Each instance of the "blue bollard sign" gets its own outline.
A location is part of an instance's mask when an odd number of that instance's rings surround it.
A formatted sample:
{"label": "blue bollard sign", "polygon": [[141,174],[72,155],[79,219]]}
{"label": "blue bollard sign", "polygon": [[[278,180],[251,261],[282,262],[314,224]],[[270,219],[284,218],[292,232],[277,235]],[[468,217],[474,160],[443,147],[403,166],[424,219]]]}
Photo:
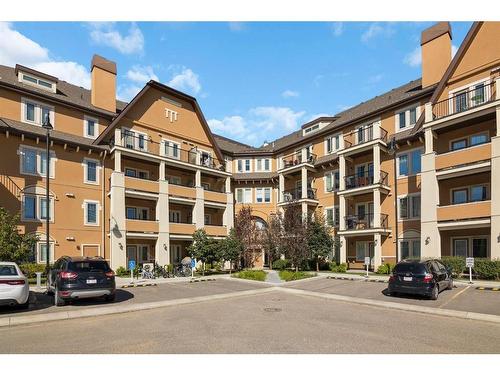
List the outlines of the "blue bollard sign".
{"label": "blue bollard sign", "polygon": [[136,266],[136,264],[135,260],[129,260],[128,264],[128,268],[131,270],[134,270]]}
{"label": "blue bollard sign", "polygon": [[196,262],[193,258],[191,261],[191,268],[195,268],[196,264]]}

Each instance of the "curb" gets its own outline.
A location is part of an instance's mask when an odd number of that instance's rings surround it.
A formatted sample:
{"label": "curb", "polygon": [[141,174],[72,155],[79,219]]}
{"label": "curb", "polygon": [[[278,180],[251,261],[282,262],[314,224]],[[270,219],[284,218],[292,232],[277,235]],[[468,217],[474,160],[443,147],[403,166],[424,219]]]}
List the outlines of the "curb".
{"label": "curb", "polygon": [[125,288],[143,287],[152,286],[156,286],[159,284],[153,283],[145,283],[143,284],[131,284],[123,285],[119,288],[127,289]]}
{"label": "curb", "polygon": [[494,323],[500,323],[500,316],[498,315],[485,314],[472,312],[444,309],[399,303],[395,302],[387,302],[362,298],[345,296],[334,294],[330,294],[308,291],[297,289],[280,288],[280,290],[291,294],[316,297],[320,298],[352,303],[398,310],[442,316],[459,318],[478,321]]}
{"label": "curb", "polygon": [[203,282],[208,281],[214,281],[218,280],[214,278],[209,278],[207,279],[198,279],[190,280],[189,283]]}
{"label": "curb", "polygon": [[275,287],[228,293],[214,295],[152,302],[139,303],[135,304],[110,306],[84,309],[69,311],[65,311],[42,314],[29,315],[0,318],[0,327],[11,327],[29,324],[71,319],[80,318],[101,316],[115,314],[141,311],[166,307],[184,305],[196,303],[220,300],[238,297],[250,296],[268,293],[276,290]]}
{"label": "curb", "polygon": [[500,287],[476,287],[475,289],[477,290],[486,291],[500,291]]}

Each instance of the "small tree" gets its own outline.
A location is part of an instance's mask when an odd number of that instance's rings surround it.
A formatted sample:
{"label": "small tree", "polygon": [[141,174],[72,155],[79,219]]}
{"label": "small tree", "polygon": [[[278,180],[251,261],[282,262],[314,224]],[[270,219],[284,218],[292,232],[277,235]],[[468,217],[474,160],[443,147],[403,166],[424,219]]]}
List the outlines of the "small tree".
{"label": "small tree", "polygon": [[315,259],[316,265],[316,271],[319,271],[319,264],[320,260],[325,258],[331,254],[334,242],[330,234],[330,228],[326,224],[324,218],[320,215],[316,215],[314,220],[310,221],[308,225],[307,232],[307,244],[312,258]]}
{"label": "small tree", "polygon": [[283,226],[282,247],[284,248],[286,257],[291,260],[297,273],[299,267],[308,258],[307,229],[307,218],[302,215],[301,205],[297,204],[292,204],[285,206],[283,217]]}
{"label": "small tree", "polygon": [[282,250],[282,239],[283,235],[282,230],[282,221],[283,219],[281,213],[271,215],[268,222],[268,226],[264,229],[263,234],[261,238],[261,242],[264,249],[268,256],[269,268],[272,269],[272,265],[273,261],[277,259],[281,256]]}
{"label": "small tree", "polygon": [[34,246],[38,240],[37,236],[33,234],[23,234],[18,231],[19,215],[11,215],[2,207],[0,207],[0,260],[5,261],[10,261],[18,263],[28,262],[32,258]]}
{"label": "small tree", "polygon": [[226,261],[229,261],[230,265],[230,274],[231,272],[233,263],[236,264],[241,257],[243,250],[243,245],[239,239],[236,234],[236,230],[233,228],[231,228],[228,236],[222,240],[221,239],[220,248],[221,254],[220,258]]}
{"label": "small tree", "polygon": [[252,209],[248,206],[243,206],[235,218],[235,227],[236,235],[243,246],[242,257],[246,268],[252,268],[255,261],[255,254],[256,248],[259,244],[258,237],[259,239],[259,231],[252,214]]}
{"label": "small tree", "polygon": [[211,251],[213,250],[208,237],[204,229],[197,229],[193,234],[193,243],[187,248],[190,257],[194,258],[202,262],[203,266],[202,271],[203,276],[205,273],[205,263],[210,260]]}

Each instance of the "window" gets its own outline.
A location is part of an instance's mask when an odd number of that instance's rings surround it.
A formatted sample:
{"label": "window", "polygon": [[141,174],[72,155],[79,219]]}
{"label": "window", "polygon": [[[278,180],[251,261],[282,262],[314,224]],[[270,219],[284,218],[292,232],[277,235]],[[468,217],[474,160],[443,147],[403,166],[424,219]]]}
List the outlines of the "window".
{"label": "window", "polygon": [[266,171],[270,171],[270,159],[256,159],[256,166],[255,170],[258,172]]}
{"label": "window", "polygon": [[409,122],[410,126],[412,126],[416,124],[417,120],[417,113],[416,108],[413,108],[409,110],[410,119]]}
{"label": "window", "polygon": [[179,185],[181,185],[181,177],[177,176],[170,176],[167,178],[170,184]]}
{"label": "window", "polygon": [[33,149],[25,149],[21,157],[22,157],[22,173],[36,174],[37,172],[37,151]]}
{"label": "window", "polygon": [[467,147],[467,139],[459,139],[461,140],[456,140],[451,142],[451,151],[463,149]]}
{"label": "window", "polygon": [[29,85],[36,86],[45,90],[51,91],[55,93],[56,91],[56,84],[55,82],[51,82],[45,79],[40,79],[33,75],[24,73],[25,72],[19,72],[19,79],[20,81]]}
{"label": "window", "polygon": [[467,238],[465,239],[453,239],[453,250],[454,256],[467,257],[468,251],[468,240]]}
{"label": "window", "polygon": [[452,190],[452,204],[459,204],[466,203],[470,202],[483,201],[488,199],[488,189],[487,185],[476,185],[474,186],[461,188]]}
{"label": "window", "polygon": [[410,239],[408,240],[401,240],[400,242],[400,246],[401,258],[404,259],[412,258],[413,259],[420,259],[420,240],[418,239]]}
{"label": "window", "polygon": [[340,149],[340,134],[337,134],[332,136],[325,139],[326,154],[330,154]]}
{"label": "window", "polygon": [[180,223],[181,221],[181,212],[179,211],[170,210],[169,213],[169,221],[173,223]]}
{"label": "window", "polygon": [[129,219],[133,220],[136,219],[137,213],[137,209],[134,207],[126,207],[126,218]]}
{"label": "window", "polygon": [[265,187],[267,188],[256,188],[256,202],[259,203],[270,203],[271,201],[271,188],[269,187]]}
{"label": "window", "polygon": [[334,208],[325,208],[325,216],[326,224],[330,226],[334,226],[335,224],[335,219]]}
{"label": "window", "polygon": [[137,173],[135,169],[127,168],[125,168],[125,176],[132,177],[136,177]]}
{"label": "window", "polygon": [[420,194],[415,194],[406,196],[402,197],[399,197],[398,202],[398,214],[400,220],[409,219],[415,219],[420,218],[421,198]]}
{"label": "window", "polygon": [[483,144],[488,142],[488,135],[486,134],[476,134],[478,135],[474,135],[470,136],[470,146],[473,146]]}
{"label": "window", "polygon": [[54,108],[51,106],[36,102],[30,99],[22,98],[21,101],[21,107],[22,111],[21,116],[23,122],[31,123],[32,124],[41,126],[46,121],[47,115],[50,120],[50,122],[54,127]]}
{"label": "window", "polygon": [[402,129],[406,127],[406,117],[405,112],[401,112],[400,114],[399,112],[399,128]]}
{"label": "window", "polygon": [[339,226],[340,220],[340,211],[338,206],[335,206],[334,209],[334,226]]}
{"label": "window", "polygon": [[452,191],[452,204],[458,204],[467,203],[468,201],[468,189],[464,188],[466,189],[457,189]]}
{"label": "window", "polygon": [[304,130],[304,134],[309,134],[307,133],[313,132],[319,129],[319,124],[316,124],[312,126],[305,129]]}
{"label": "window", "polygon": [[48,208],[47,203],[45,196],[45,189],[41,189],[39,190],[31,188],[26,188],[26,192],[22,192],[22,209],[21,207],[22,219],[24,221],[30,221],[37,220],[35,221],[45,220],[46,218],[47,209],[49,209],[49,218],[52,222],[54,219],[54,200],[52,196],[50,198],[50,203]]}
{"label": "window", "polygon": [[126,218],[132,220],[148,220],[149,218],[149,209],[147,208],[130,207],[126,207]]}
{"label": "window", "polygon": [[207,225],[211,225],[211,215],[209,214],[205,214],[204,217],[204,224]]}
{"label": "window", "polygon": [[454,256],[466,257],[471,256],[473,257],[484,258],[488,257],[488,238],[483,236],[479,237],[466,237],[456,238],[452,239],[453,253]]}
{"label": "window", "polygon": [[450,150],[453,151],[463,149],[465,148],[483,144],[489,142],[489,135],[486,133],[483,133],[479,134],[474,134],[467,138],[459,139],[451,141],[450,146]]}
{"label": "window", "polygon": [[84,159],[84,183],[91,184],[99,184],[98,173],[99,163],[97,160],[89,159]]}
{"label": "window", "polygon": [[417,174],[421,172],[421,156],[424,149],[417,149],[401,154],[399,154],[397,158],[398,169],[398,177],[405,176],[413,175]]}
{"label": "window", "polygon": [[484,185],[477,185],[479,186],[475,186],[471,187],[470,200],[473,201],[483,201],[487,199],[487,187]]}
{"label": "window", "polygon": [[487,257],[488,249],[488,242],[487,238],[473,238],[472,241],[472,256],[475,257],[481,258],[485,258]]}
{"label": "window", "polygon": [[246,189],[238,188],[240,189],[236,189],[236,199],[237,203],[252,203],[252,189],[250,188],[244,188]]}
{"label": "window", "polygon": [[[46,175],[46,151],[42,149],[33,148],[25,146],[21,146],[19,151],[20,159],[20,165],[21,173],[24,174],[35,175],[45,177]],[[55,170],[54,172],[56,158],[55,153],[51,151],[50,175],[51,179],[55,177]]]}
{"label": "window", "polygon": [[238,159],[237,162],[237,171],[241,173],[246,172],[250,172],[251,170],[251,160],[249,159]]}
{"label": "window", "polygon": [[93,139],[97,138],[98,132],[98,123],[97,119],[92,118],[88,117],[84,117],[84,137]]}
{"label": "window", "polygon": [[339,188],[339,171],[335,171],[327,172],[325,175],[325,191],[328,192],[337,191]]}
{"label": "window", "polygon": [[147,151],[148,147],[148,139],[146,133],[141,133],[127,129],[123,129],[122,134],[122,140],[124,147],[137,150],[143,151]]}
{"label": "window", "polygon": [[84,224],[87,225],[97,226],[98,224],[98,213],[99,203],[96,201],[84,201]]}
{"label": "window", "polygon": [[395,119],[396,123],[396,131],[402,131],[411,128],[416,124],[419,114],[419,107],[416,105],[411,107],[407,108],[396,113]]}
{"label": "window", "polygon": [[166,140],[164,142],[165,152],[165,156],[176,159],[180,159],[180,144],[172,141]]}
{"label": "window", "polygon": [[[46,198],[44,198],[40,197],[39,201],[40,205],[40,210],[39,208],[40,215],[40,219],[44,220],[47,219],[47,213],[48,211],[47,202]],[[49,219],[51,219],[50,216]]]}
{"label": "window", "polygon": [[[45,241],[41,241],[37,243],[37,262],[40,263],[46,263],[47,259],[47,248],[46,243]],[[54,245],[53,242],[49,242],[49,261],[52,262],[54,258],[53,252],[54,248],[53,249]]]}
{"label": "window", "polygon": [[32,196],[26,195],[24,196],[23,207],[23,219],[29,219],[33,220],[36,219],[36,196]]}

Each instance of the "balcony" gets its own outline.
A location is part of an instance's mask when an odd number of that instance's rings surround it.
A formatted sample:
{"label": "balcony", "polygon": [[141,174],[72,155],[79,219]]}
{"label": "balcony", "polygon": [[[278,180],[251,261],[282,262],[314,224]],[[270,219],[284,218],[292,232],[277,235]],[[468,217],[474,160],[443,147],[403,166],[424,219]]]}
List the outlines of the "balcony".
{"label": "balcony", "polygon": [[[302,189],[300,188],[294,188],[296,189],[284,190],[283,193],[282,202],[279,203],[289,203],[303,199],[302,199]],[[317,189],[313,188],[307,188],[307,197],[305,199],[313,200],[317,200]]]}
{"label": "balcony", "polygon": [[[151,155],[164,157],[175,162],[190,164],[191,165],[204,167],[219,171],[226,172],[225,162],[221,161],[209,154],[199,150],[195,146],[189,150],[182,149],[180,144],[169,143],[165,142],[160,143],[154,141],[146,135],[127,130],[122,130],[121,133],[120,145],[125,148],[128,149]],[[116,141],[113,139],[112,143]]]}
{"label": "balcony", "polygon": [[139,178],[135,177],[125,176],[125,189],[130,190],[141,192],[151,193],[158,194],[159,190],[159,185],[157,180],[151,180]]}
{"label": "balcony", "polygon": [[188,185],[178,184],[171,182],[169,182],[169,196],[173,197],[177,197],[185,199],[196,199],[196,190],[193,185]]}
{"label": "balcony", "polygon": [[464,113],[468,111],[482,106],[495,100],[496,94],[495,82],[494,81],[487,84],[481,84],[477,85],[472,89],[459,92],[446,99],[436,103],[432,107],[431,119],[427,119],[427,121],[433,121],[445,118],[454,115]]}
{"label": "balcony", "polygon": [[280,169],[286,169],[303,164],[314,164],[317,158],[315,154],[307,152],[305,158],[302,154],[302,150],[301,150],[285,156],[281,158]]}
{"label": "balcony", "polygon": [[212,236],[219,236],[217,237],[223,236],[227,236],[227,227],[222,225],[204,225],[204,228],[207,234],[207,235]]}
{"label": "balcony", "polygon": [[374,174],[371,170],[362,174],[349,175],[344,177],[345,181],[345,190],[359,189],[372,186],[375,184],[380,184],[388,187],[388,172],[380,171],[379,181],[375,182]]}
{"label": "balcony", "polygon": [[372,141],[379,140],[385,143],[387,143],[388,132],[384,129],[377,125],[376,127],[372,124],[355,129],[344,135],[344,149],[348,149],[359,145],[363,145]]}
{"label": "balcony", "polygon": [[374,229],[381,230],[388,230],[388,214],[380,214],[380,226],[376,226],[374,218],[374,213],[364,213],[366,214],[350,215],[344,217],[345,231],[361,231]]}
{"label": "balcony", "polygon": [[157,221],[149,220],[126,219],[126,231],[128,232],[143,233],[157,233],[158,231],[158,223]]}
{"label": "balcony", "polygon": [[437,207],[437,217],[438,221],[456,221],[471,220],[483,218],[489,218],[491,214],[491,203],[490,199],[485,201],[477,201],[459,204],[450,205]]}
{"label": "balcony", "polygon": [[478,163],[491,160],[491,143],[490,142],[479,145],[476,145],[469,147],[440,154],[436,156],[435,165],[436,170],[438,171],[454,169],[460,167],[471,166]]}
{"label": "balcony", "polygon": [[214,190],[204,189],[204,199],[205,201],[209,201],[226,204],[227,202],[227,194],[224,192]]}
{"label": "balcony", "polygon": [[186,235],[191,235],[195,232],[196,228],[194,224],[189,220],[185,219],[187,220],[178,221],[174,222],[170,221],[169,226],[169,231],[171,234]]}

